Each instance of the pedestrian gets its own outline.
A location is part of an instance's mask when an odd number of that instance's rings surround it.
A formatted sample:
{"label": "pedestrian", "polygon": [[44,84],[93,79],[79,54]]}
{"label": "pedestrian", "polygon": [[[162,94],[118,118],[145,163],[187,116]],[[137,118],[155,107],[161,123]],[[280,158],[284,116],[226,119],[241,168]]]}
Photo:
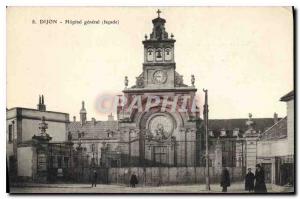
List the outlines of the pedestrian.
{"label": "pedestrian", "polygon": [[220,185],[223,189],[222,188],[222,192],[227,192],[227,187],[231,186],[230,185],[230,181],[229,170],[228,172],[227,168],[223,168],[221,176],[221,180]]}
{"label": "pedestrian", "polygon": [[134,172],[131,176],[130,182],[130,186],[134,188],[135,188],[136,184],[138,184],[138,180],[136,175],[135,174]]}
{"label": "pedestrian", "polygon": [[92,187],[95,186],[96,188],[98,174],[97,173],[97,172],[94,168],[92,178]]}
{"label": "pedestrian", "polygon": [[248,168],[248,173],[246,174],[245,181],[245,190],[250,191],[248,192],[252,192],[254,189],[254,183],[255,175],[251,172],[251,168]]}
{"label": "pedestrian", "polygon": [[262,169],[261,165],[257,164],[256,166],[255,177],[255,184],[254,189],[255,193],[266,193],[267,191],[265,181],[265,177],[263,167]]}

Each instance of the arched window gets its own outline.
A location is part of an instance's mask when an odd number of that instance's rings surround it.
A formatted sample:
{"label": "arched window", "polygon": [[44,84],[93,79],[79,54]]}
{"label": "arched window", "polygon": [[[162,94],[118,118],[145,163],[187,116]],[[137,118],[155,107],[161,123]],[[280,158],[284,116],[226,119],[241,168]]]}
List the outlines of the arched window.
{"label": "arched window", "polygon": [[156,57],[156,61],[162,61],[163,59],[163,52],[161,48],[157,48],[159,49],[156,49],[155,55]]}
{"label": "arched window", "polygon": [[154,59],[154,50],[152,48],[148,48],[150,49],[147,49],[147,61],[153,61]]}
{"label": "arched window", "polygon": [[172,52],[170,48],[167,48],[164,50],[165,54],[165,60],[168,61],[172,60]]}

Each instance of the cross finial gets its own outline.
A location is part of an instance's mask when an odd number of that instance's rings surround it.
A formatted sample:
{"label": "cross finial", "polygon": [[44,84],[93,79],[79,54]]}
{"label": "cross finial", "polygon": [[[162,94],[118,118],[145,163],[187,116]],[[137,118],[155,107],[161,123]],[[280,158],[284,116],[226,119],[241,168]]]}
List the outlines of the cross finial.
{"label": "cross finial", "polygon": [[159,19],[161,11],[159,9],[157,11],[158,17]]}

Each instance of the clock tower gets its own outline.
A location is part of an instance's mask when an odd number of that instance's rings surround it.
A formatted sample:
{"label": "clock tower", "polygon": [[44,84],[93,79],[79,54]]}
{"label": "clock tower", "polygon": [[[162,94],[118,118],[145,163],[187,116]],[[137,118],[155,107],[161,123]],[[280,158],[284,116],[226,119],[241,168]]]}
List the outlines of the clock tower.
{"label": "clock tower", "polygon": [[149,88],[171,88],[175,86],[175,71],[174,50],[174,46],[175,40],[173,34],[169,37],[169,34],[166,32],[165,27],[166,20],[160,17],[161,10],[157,10],[158,17],[152,20],[153,25],[152,32],[149,38],[146,34],[144,42],[143,40],[144,50],[143,77],[144,77],[144,87]]}
{"label": "clock tower", "polygon": [[153,27],[149,36],[145,35],[145,39],[142,41],[144,48],[144,55],[143,70],[141,74],[136,77],[135,85],[128,87],[129,81],[125,76],[125,88],[123,92],[125,98],[126,104],[119,103],[117,111],[119,124],[120,138],[125,143],[130,142],[124,145],[124,152],[128,150],[129,164],[133,166],[166,165],[172,166],[179,165],[191,166],[196,164],[196,120],[199,116],[199,112],[188,109],[194,105],[195,94],[197,90],[194,85],[195,80],[193,74],[191,80],[191,87],[183,83],[183,76],[176,72],[176,66],[174,54],[174,48],[175,40],[173,34],[169,35],[165,29],[166,20],[160,17],[161,10],[157,11],[158,17],[152,20]]}

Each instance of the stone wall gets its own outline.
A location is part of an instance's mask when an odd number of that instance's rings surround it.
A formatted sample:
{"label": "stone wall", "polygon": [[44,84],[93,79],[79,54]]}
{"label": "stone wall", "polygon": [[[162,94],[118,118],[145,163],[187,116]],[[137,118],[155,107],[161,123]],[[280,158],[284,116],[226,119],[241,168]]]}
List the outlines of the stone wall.
{"label": "stone wall", "polygon": [[[60,122],[47,121],[47,114],[45,114],[46,120],[46,122],[48,125],[47,133],[52,137],[52,140],[50,141],[57,142],[61,142],[66,140],[66,123]],[[39,131],[39,123],[41,123],[41,121],[39,120],[27,119],[23,119],[22,122],[22,139],[23,143],[25,141],[31,140],[33,135],[37,135]]]}
{"label": "stone wall", "polygon": [[290,155],[289,150],[289,144],[288,139],[283,139],[279,140],[275,140],[277,141],[272,140],[262,141],[257,142],[257,158],[264,157],[268,157],[283,156]]}
{"label": "stone wall", "polygon": [[[46,112],[39,111],[34,109],[20,108],[14,108],[7,111],[6,115],[7,119],[7,134],[8,132],[8,127],[14,120],[14,135],[13,135],[15,142],[21,143],[22,142],[30,141],[33,135],[39,133],[39,124],[41,121],[41,117],[44,116],[48,125],[47,133],[52,137],[52,141],[66,141],[67,135],[67,125],[69,121],[69,114],[58,112],[44,111]],[[11,144],[9,144],[7,149],[11,150]],[[11,152],[8,153],[11,155]],[[16,154],[16,148],[15,151]]]}
{"label": "stone wall", "polygon": [[[139,185],[156,186],[162,185],[162,184],[166,185],[177,184],[190,184],[205,183],[205,167],[144,167],[146,168],[140,167],[133,167],[129,168],[108,168],[108,183],[113,184],[129,184],[130,177],[133,172],[137,175],[139,181]],[[233,168],[228,168],[232,181],[244,181],[244,176],[245,170],[241,167],[231,167]],[[211,183],[219,183],[221,173],[216,171],[213,167],[210,167],[210,175]]]}
{"label": "stone wall", "polygon": [[31,178],[33,175],[33,168],[34,164],[33,159],[33,149],[30,145],[30,147],[19,147],[18,150],[18,176],[21,177],[27,177]]}

